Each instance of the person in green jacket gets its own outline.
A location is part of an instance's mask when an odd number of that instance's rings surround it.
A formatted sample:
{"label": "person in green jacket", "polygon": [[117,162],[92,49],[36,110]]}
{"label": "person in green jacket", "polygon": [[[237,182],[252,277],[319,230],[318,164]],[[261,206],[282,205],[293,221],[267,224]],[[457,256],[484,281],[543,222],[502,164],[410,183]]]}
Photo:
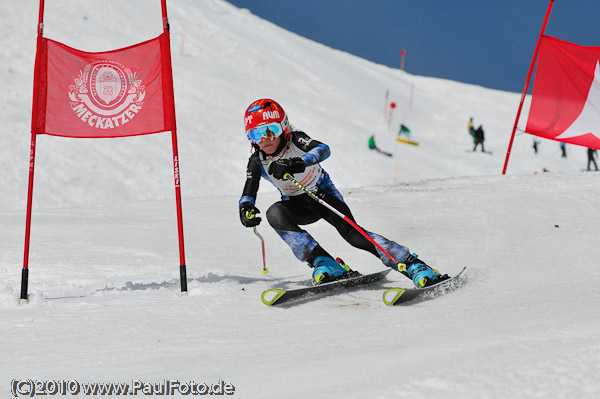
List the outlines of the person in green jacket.
{"label": "person in green jacket", "polygon": [[406,125],[402,124],[401,123],[398,133],[398,138],[401,138],[404,133],[406,136],[407,140],[410,140],[410,130]]}
{"label": "person in green jacket", "polygon": [[376,143],[375,142],[375,135],[371,135],[368,141],[368,145],[369,149],[378,151],[379,152],[384,155],[389,156],[391,157],[393,154],[386,152],[377,147]]}

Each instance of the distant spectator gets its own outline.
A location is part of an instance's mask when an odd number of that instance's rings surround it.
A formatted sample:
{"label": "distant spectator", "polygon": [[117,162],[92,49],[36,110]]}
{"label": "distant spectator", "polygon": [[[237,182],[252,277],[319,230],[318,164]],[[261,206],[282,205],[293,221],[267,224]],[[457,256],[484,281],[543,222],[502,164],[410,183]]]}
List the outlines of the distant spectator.
{"label": "distant spectator", "polygon": [[595,159],[596,153],[597,152],[596,149],[588,148],[587,151],[588,160],[587,167],[587,171],[591,171],[591,169],[590,167],[592,162],[594,165],[595,171],[598,171],[598,167]]}
{"label": "distant spectator", "polygon": [[375,141],[375,137],[376,136],[372,135],[369,137],[368,144],[369,149],[377,149],[377,147]]}
{"label": "distant spectator", "polygon": [[400,139],[402,135],[405,134],[410,141],[410,129],[406,126],[403,124],[401,124],[398,132],[398,136]]}
{"label": "distant spectator", "polygon": [[475,135],[476,131],[472,123],[469,123],[469,133],[472,137],[473,139],[474,144],[475,142]]}
{"label": "distant spectator", "polygon": [[567,158],[566,145],[565,143],[561,142],[559,143],[562,153],[561,157]]}
{"label": "distant spectator", "polygon": [[533,136],[533,148],[536,155],[538,152],[538,146],[540,142],[540,140],[535,136]]}
{"label": "distant spectator", "polygon": [[369,149],[374,150],[384,155],[389,156],[391,157],[393,154],[386,152],[377,147],[376,143],[375,142],[375,135],[371,135],[368,141],[368,145]]}
{"label": "distant spectator", "polygon": [[484,132],[481,124],[476,130],[475,129],[474,131],[472,126],[471,129],[473,132],[472,134],[474,138],[474,146],[473,151],[476,151],[478,145],[481,145],[481,151],[485,153],[484,144]]}

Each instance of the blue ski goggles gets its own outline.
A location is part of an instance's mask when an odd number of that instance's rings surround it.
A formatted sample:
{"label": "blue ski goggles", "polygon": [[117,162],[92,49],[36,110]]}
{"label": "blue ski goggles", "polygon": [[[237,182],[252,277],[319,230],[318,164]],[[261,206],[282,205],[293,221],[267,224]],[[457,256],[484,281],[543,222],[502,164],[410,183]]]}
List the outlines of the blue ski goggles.
{"label": "blue ski goggles", "polygon": [[276,122],[260,126],[250,130],[246,132],[248,139],[255,143],[260,143],[263,138],[267,140],[273,140],[280,136],[284,131],[284,130],[280,123]]}

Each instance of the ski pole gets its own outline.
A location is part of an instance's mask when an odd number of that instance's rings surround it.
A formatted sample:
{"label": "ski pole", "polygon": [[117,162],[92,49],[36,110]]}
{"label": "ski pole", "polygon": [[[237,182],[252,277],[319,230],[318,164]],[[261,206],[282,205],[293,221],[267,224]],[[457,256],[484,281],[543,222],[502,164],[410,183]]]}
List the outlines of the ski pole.
{"label": "ski pole", "polygon": [[268,274],[269,270],[266,266],[265,246],[263,237],[260,234],[257,230],[256,225],[255,227],[254,225],[253,230],[256,236],[260,239],[261,243],[262,250],[263,268],[261,272],[263,274]]}
{"label": "ski pole", "polygon": [[[266,266],[265,246],[263,237],[258,233],[256,226],[253,226],[253,230],[256,236],[260,239],[261,243],[262,250],[263,264],[262,274],[268,274],[269,270]],[[252,219],[256,217],[256,213],[255,209],[253,209],[248,212],[247,218],[248,216],[248,219]]]}
{"label": "ski pole", "polygon": [[289,173],[285,173],[283,177],[285,180],[289,180],[296,186],[305,192],[313,199],[320,203],[322,205],[326,207],[337,215],[342,218],[347,222],[360,233],[370,242],[374,245],[383,253],[397,265],[399,271],[404,271],[405,265],[400,263],[390,254],[384,249],[367,234],[364,230],[348,217],[318,197],[316,194],[309,190],[300,183]]}

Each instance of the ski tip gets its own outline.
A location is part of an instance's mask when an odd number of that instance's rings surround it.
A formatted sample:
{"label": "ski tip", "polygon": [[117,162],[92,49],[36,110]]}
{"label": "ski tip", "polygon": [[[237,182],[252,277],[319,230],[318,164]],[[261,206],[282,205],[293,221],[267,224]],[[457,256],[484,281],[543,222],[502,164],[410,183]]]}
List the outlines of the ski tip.
{"label": "ski tip", "polygon": [[261,296],[261,299],[264,304],[268,306],[271,306],[277,302],[286,292],[287,291],[276,289],[271,289],[264,291]]}
{"label": "ski tip", "polygon": [[[394,288],[386,290],[383,294],[383,301],[386,305],[391,306],[393,306],[403,294],[404,294],[405,290],[400,288]],[[387,299],[390,297],[390,293],[394,295],[391,299]]]}

